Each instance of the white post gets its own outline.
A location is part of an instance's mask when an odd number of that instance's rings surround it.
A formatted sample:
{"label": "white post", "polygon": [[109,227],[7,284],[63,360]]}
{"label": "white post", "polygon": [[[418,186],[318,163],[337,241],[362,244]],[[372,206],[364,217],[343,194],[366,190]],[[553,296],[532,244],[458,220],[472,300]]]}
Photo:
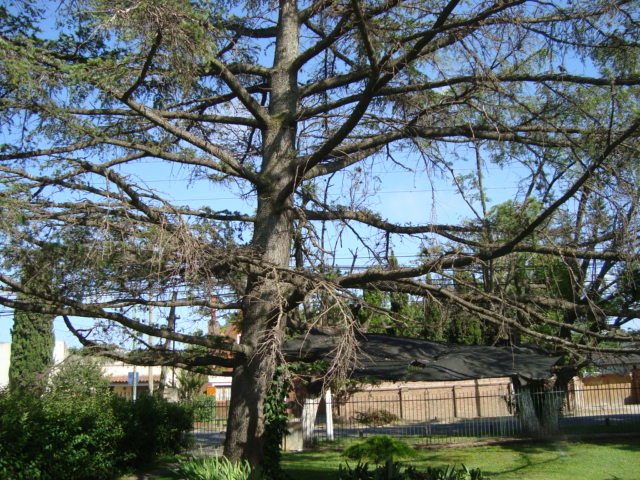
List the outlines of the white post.
{"label": "white post", "polygon": [[314,395],[308,395],[305,400],[302,412],[302,427],[303,441],[304,445],[312,445],[313,441],[313,435],[318,407],[321,399]]}
{"label": "white post", "polygon": [[133,367],[133,373],[132,384],[133,382],[132,389],[132,401],[136,402],[137,398],[137,388],[138,384],[137,379],[137,369],[135,365]]}
{"label": "white post", "polygon": [[327,441],[334,441],[334,431],[332,409],[332,395],[331,390],[329,387],[325,392],[325,399],[326,419],[326,423]]}

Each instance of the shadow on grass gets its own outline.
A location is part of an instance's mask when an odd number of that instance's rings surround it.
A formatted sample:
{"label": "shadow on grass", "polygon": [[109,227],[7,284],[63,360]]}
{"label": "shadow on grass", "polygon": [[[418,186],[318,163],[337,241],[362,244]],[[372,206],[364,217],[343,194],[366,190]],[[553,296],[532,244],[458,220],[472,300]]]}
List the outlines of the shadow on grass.
{"label": "shadow on grass", "polygon": [[344,458],[337,451],[319,451],[315,451],[295,453],[287,453],[283,455],[282,464],[284,470],[290,479],[316,480],[327,479],[331,479],[336,477],[339,465],[344,462]]}
{"label": "shadow on grass", "polygon": [[550,465],[562,460],[566,455],[562,453],[558,453],[557,456],[545,460],[533,461],[532,456],[541,452],[537,451],[523,452],[525,451],[519,453],[520,465],[510,469],[506,469],[498,471],[487,471],[486,474],[492,475],[514,473],[524,473],[530,470],[541,468],[539,467]]}
{"label": "shadow on grass", "polygon": [[589,434],[571,438],[570,440],[543,440],[535,442],[519,443],[507,443],[496,445],[500,448],[507,450],[511,450],[515,452],[536,453],[551,452],[558,449],[560,445],[568,447],[572,445],[583,444],[597,446],[607,446],[613,448],[635,452],[640,452],[640,432],[627,436],[620,436],[616,435],[610,436]]}
{"label": "shadow on grass", "polygon": [[[482,467],[482,471],[490,478],[516,477],[523,478],[533,474],[540,478],[541,473],[549,472],[549,478],[553,478],[553,471],[569,472],[576,469],[576,478],[587,478],[595,480],[630,480],[627,475],[621,475],[617,472],[607,472],[606,463],[610,458],[612,449],[627,453],[627,459],[640,458],[640,435],[636,437],[620,438],[583,438],[578,441],[517,442],[481,447],[446,448],[440,449],[419,449],[418,457],[405,463],[414,465],[419,469],[431,466],[463,463],[470,467]],[[285,454],[283,465],[291,479],[315,480],[336,478],[339,464],[344,464],[345,460],[337,450],[317,450],[303,453]],[[588,458],[600,458],[596,467],[584,466],[580,458]],[[604,447],[603,451],[593,447]]]}

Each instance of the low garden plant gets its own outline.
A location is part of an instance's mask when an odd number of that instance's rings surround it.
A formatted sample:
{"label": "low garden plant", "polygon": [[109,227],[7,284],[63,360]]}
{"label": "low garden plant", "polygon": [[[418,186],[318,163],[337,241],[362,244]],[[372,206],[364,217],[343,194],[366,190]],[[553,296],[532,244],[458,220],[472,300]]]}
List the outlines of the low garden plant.
{"label": "low garden plant", "polygon": [[199,457],[186,460],[179,465],[176,472],[180,479],[187,480],[257,480],[257,475],[252,475],[252,469],[248,462],[244,461],[240,461],[233,463],[225,457]]}
{"label": "low garden plant", "polygon": [[[347,463],[346,467],[341,466],[338,475],[339,480],[400,480],[404,479],[400,464],[394,460],[402,458],[407,458],[415,456],[415,450],[404,442],[395,439],[387,435],[372,436],[363,441],[352,445],[343,452],[344,457],[358,461],[357,465],[352,469]],[[369,465],[366,461],[373,461],[378,466],[373,470],[369,472]]]}
{"label": "low garden plant", "polygon": [[371,461],[377,464],[388,462],[403,458],[409,458],[416,455],[415,450],[407,444],[399,440],[397,440],[387,435],[379,435],[369,437],[364,441],[353,444],[344,450],[343,455],[347,458],[360,461]]}
{"label": "low garden plant", "polygon": [[488,477],[484,476],[481,470],[477,468],[469,470],[463,463],[459,468],[454,465],[449,465],[438,467],[427,467],[425,471],[421,471],[415,467],[408,467],[404,473],[405,475],[402,479],[411,480],[490,480]]}

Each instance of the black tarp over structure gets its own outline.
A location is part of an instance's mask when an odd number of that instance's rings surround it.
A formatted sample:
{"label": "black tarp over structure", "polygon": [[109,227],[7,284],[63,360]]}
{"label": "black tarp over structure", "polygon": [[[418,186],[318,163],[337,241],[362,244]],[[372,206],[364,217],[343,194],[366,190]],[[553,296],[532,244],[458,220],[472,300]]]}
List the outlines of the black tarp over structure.
{"label": "black tarp over structure", "polygon": [[[533,436],[548,436],[555,433],[563,396],[555,392],[538,392],[542,385],[551,387],[554,368],[562,357],[550,355],[538,348],[521,346],[487,346],[454,344],[380,334],[361,334],[357,335],[356,357],[343,366],[349,377],[355,379],[411,382],[448,381],[506,377],[511,378],[515,388],[521,391],[522,405],[518,402],[516,408],[526,430]],[[328,366],[340,349],[341,336],[337,334],[315,330],[286,342],[283,353],[288,360],[309,362],[324,361]],[[306,443],[311,443],[320,390],[324,387],[322,380],[310,383],[307,398],[302,409],[302,435]]]}
{"label": "black tarp over structure", "polygon": [[[357,357],[347,369],[351,378],[367,378],[392,381],[439,381],[505,377],[519,378],[524,382],[536,380],[545,380],[551,377],[553,368],[560,361],[560,356],[551,356],[536,348],[521,346],[487,346],[451,344],[420,339],[377,334],[357,334]],[[334,357],[341,338],[337,335],[315,330],[307,334],[288,341],[283,348],[286,358],[307,361],[323,360],[329,363]]]}

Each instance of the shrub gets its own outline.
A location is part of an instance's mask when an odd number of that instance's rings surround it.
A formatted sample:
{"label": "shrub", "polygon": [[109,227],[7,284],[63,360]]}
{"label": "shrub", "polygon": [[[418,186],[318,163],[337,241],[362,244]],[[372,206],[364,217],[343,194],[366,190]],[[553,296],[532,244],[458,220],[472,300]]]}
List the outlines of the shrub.
{"label": "shrub", "polygon": [[358,412],[353,416],[358,422],[369,425],[382,425],[389,424],[395,422],[399,420],[398,416],[384,409],[379,410],[363,412]]}
{"label": "shrub", "polygon": [[117,446],[124,434],[123,429],[110,406],[110,396],[102,394],[90,396],[58,396],[45,398],[43,409],[45,416],[43,423],[39,428],[46,428],[46,432],[40,431],[40,435],[49,442],[41,445],[45,455],[44,461],[51,478],[58,479],[68,478],[81,479],[90,479],[109,478],[120,462]]}
{"label": "shrub", "polygon": [[126,464],[143,464],[150,461],[159,454],[177,452],[188,446],[190,439],[187,434],[191,429],[193,421],[192,410],[181,404],[168,402],[164,399],[148,395],[141,395],[135,403],[118,397],[112,398],[112,407],[124,429],[124,434],[119,446],[119,450]]}
{"label": "shrub", "polygon": [[0,478],[39,480],[55,479],[60,480],[97,480],[111,477],[119,461],[117,446],[124,433],[109,405],[109,395],[69,396],[46,395],[42,397],[14,394],[2,394],[0,402]]}
{"label": "shrub", "polygon": [[4,390],[0,394],[0,478],[10,478],[18,480],[25,479],[39,480],[43,478],[39,466],[41,455],[34,455],[35,451],[30,448],[37,439],[37,434],[31,427],[34,418],[38,419],[42,415],[40,405],[36,397],[11,394]]}
{"label": "shrub", "polygon": [[[415,450],[405,443],[394,439],[386,435],[369,437],[365,441],[354,444],[349,447],[343,452],[343,456],[359,461],[353,471],[348,464],[344,470],[341,466],[339,473],[339,480],[402,480],[406,478],[401,470],[400,464],[392,461],[395,459],[411,457],[415,455]],[[376,465],[384,462],[384,466],[379,466],[374,470],[370,472],[367,463],[361,463],[365,460],[373,461]]]}
{"label": "shrub", "polygon": [[[39,396],[19,390],[12,392],[0,392],[0,479],[25,480],[100,480],[109,478],[122,469],[151,460],[157,454],[177,452],[186,442],[186,434],[192,426],[190,413],[181,406],[153,397],[141,397],[135,404],[113,396],[104,383],[80,374],[81,365],[78,370],[69,368],[69,377],[62,369],[53,379],[47,391]],[[90,376],[96,369],[90,368],[84,371]]]}
{"label": "shrub", "polygon": [[214,396],[202,394],[198,394],[193,396],[190,400],[182,401],[181,404],[190,409],[192,412],[194,422],[202,422],[207,423],[215,421],[216,417],[216,400]]}
{"label": "shrub", "polygon": [[387,435],[372,436],[361,442],[356,443],[350,446],[343,452],[343,456],[359,461],[366,460],[372,461],[377,464],[392,461],[396,459],[413,457],[416,453],[414,449],[405,443],[395,439]]}

